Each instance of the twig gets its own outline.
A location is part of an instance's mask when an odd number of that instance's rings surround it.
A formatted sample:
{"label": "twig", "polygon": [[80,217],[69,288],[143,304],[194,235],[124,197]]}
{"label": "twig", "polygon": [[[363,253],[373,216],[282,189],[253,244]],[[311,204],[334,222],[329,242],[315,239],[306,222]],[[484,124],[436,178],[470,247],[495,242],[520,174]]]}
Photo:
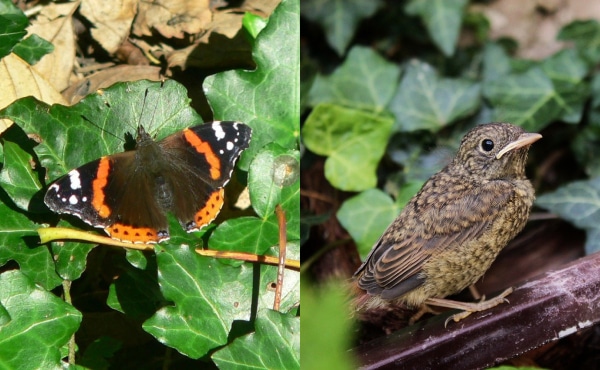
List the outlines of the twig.
{"label": "twig", "polygon": [[[152,244],[138,244],[122,242],[103,236],[78,230],[67,228],[41,228],[37,230],[42,244],[57,240],[77,240],[130,249],[146,251],[151,251],[155,249]],[[276,257],[266,256],[240,252],[233,252],[197,249],[194,251],[203,256],[207,256],[217,258],[225,258],[239,260],[247,262],[255,262],[273,265],[278,265],[280,260]],[[286,259],[284,266],[289,269],[300,270],[300,261]]]}
{"label": "twig", "polygon": [[[69,338],[68,347],[68,363],[71,365],[75,365],[76,342],[75,341],[75,333]],[[72,281],[66,279],[62,281],[62,285],[63,289],[65,302],[72,306],[72,300],[70,292],[71,285]]]}
{"label": "twig", "polygon": [[283,282],[285,269],[285,265],[287,241],[287,236],[286,217],[284,211],[278,203],[275,210],[277,216],[279,227],[279,259],[277,279],[277,284],[275,290],[275,298],[273,308],[274,311],[279,311],[283,286]]}

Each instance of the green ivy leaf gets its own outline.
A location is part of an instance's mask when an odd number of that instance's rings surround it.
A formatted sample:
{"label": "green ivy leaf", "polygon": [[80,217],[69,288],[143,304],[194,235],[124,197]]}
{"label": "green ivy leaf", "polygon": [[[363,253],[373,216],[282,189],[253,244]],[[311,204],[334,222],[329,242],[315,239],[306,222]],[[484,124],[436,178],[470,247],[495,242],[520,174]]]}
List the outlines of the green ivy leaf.
{"label": "green ivy leaf", "polygon": [[235,369],[300,369],[300,318],[292,315],[269,310],[263,310],[258,313],[255,323],[256,331],[252,333],[237,339],[229,346],[217,352],[211,357],[220,368]]}
{"label": "green ivy leaf", "polygon": [[304,0],[301,9],[303,16],[312,21],[318,23],[323,27],[325,36],[330,46],[335,50],[338,55],[343,55],[354,34],[361,20],[368,18],[373,15],[382,4],[380,0],[367,1],[357,0]]}
{"label": "green ivy leaf", "polygon": [[526,130],[532,132],[538,132],[553,120],[561,116],[567,107],[564,100],[558,95],[550,78],[541,68],[535,67],[522,74],[513,74],[493,80],[484,85],[483,93],[495,108],[493,117],[494,121],[509,122],[521,126]]}
{"label": "green ivy leaf", "polygon": [[245,12],[242,23],[244,27],[253,38],[256,38],[257,36],[268,23],[268,20],[263,18],[258,15],[249,12]]}
{"label": "green ivy leaf", "polygon": [[232,267],[213,259],[200,256],[191,248],[183,246],[174,247],[157,245],[155,249],[157,254],[158,282],[165,299],[173,303],[160,309],[143,324],[143,328],[163,343],[194,359],[204,356],[210,350],[226,344],[229,331],[234,320],[248,320],[251,309],[252,269],[246,266]]}
{"label": "green ivy leaf", "polygon": [[79,278],[86,268],[87,257],[88,253],[95,247],[95,244],[74,242],[66,242],[62,243],[52,243],[51,247],[52,251],[55,270],[62,279],[73,281]]}
{"label": "green ivy leaf", "polygon": [[81,313],[51,293],[39,287],[23,273],[17,270],[12,270],[0,274],[0,304],[11,319],[0,327],[0,361],[5,368],[22,369],[34,367],[41,369],[63,368],[61,349],[68,341],[78,328],[82,318]]}
{"label": "green ivy leaf", "polygon": [[588,254],[600,251],[600,176],[589,180],[572,182],[560,188],[554,192],[545,194],[538,197],[536,201],[537,205],[559,215],[562,218],[570,222],[577,227],[585,230],[587,234],[587,238],[585,248]]}
{"label": "green ivy leaf", "polygon": [[439,78],[433,68],[427,64],[415,60],[411,61],[391,102],[389,108],[396,117],[397,122],[395,130],[402,131],[429,130],[435,132],[452,122],[471,114],[478,108],[481,102],[480,95],[480,85],[466,79],[457,79]]}
{"label": "green ivy leaf", "polygon": [[587,83],[584,79],[588,73],[588,69],[586,64],[573,49],[568,49],[557,53],[551,57],[546,59],[541,63],[541,67],[551,80],[555,89],[558,99],[562,100],[561,106],[563,107],[562,120],[569,123],[578,123],[581,119],[584,105],[589,95],[589,87]]}
{"label": "green ivy leaf", "polygon": [[297,150],[299,137],[300,98],[299,93],[300,80],[299,71],[300,67],[299,46],[299,0],[283,0],[270,17],[268,24],[257,36],[253,54],[257,67],[254,71],[233,70],[206,77],[203,85],[206,96],[215,114],[215,119],[235,119],[246,123],[253,128],[253,137],[250,147],[243,153],[237,166],[244,170],[248,169],[250,161],[262,147],[269,143],[276,143],[285,148]]}
{"label": "green ivy leaf", "polygon": [[[278,243],[278,225],[276,217],[273,213],[267,219],[262,219],[255,217],[241,217],[234,219],[228,220],[220,224],[213,233],[209,241],[209,249],[229,251],[234,251],[250,253],[262,255],[267,251],[269,247]],[[239,261],[232,263],[239,264]]]}
{"label": "green ivy leaf", "polygon": [[110,285],[107,301],[108,306],[133,318],[141,320],[145,320],[151,316],[162,306],[166,304],[165,299],[160,290],[157,279],[157,268],[155,255],[150,255],[147,260],[148,262],[144,268],[134,267],[130,264],[122,261],[116,261],[121,272],[114,282]]}
{"label": "green ivy leaf", "polygon": [[8,1],[0,2],[0,59],[9,54],[17,43],[27,34],[26,28],[29,23],[27,16],[19,9],[10,2]]}
{"label": "green ivy leaf", "polygon": [[484,46],[483,53],[483,69],[482,76],[484,85],[489,82],[507,75],[512,71],[511,60],[502,46],[497,43],[488,43]]}
{"label": "green ivy leaf", "polygon": [[28,64],[33,65],[37,63],[41,58],[47,54],[51,53],[54,49],[54,45],[42,38],[34,34],[33,34],[15,46],[13,52],[27,62]]}
{"label": "green ivy leaf", "polygon": [[23,274],[27,275],[32,281],[48,290],[50,290],[60,285],[62,281],[56,272],[54,263],[48,249],[44,246],[40,246],[36,231],[40,226],[30,220],[27,216],[4,203],[0,202],[0,243],[0,267],[12,259],[18,263]]}
{"label": "green ivy leaf", "polygon": [[260,217],[266,218],[273,213],[277,204],[281,203],[281,197],[282,189],[294,182],[298,179],[299,165],[299,152],[295,150],[288,150],[276,144],[269,144],[259,151],[251,163],[248,176],[248,187],[253,190],[250,194],[252,207]]}
{"label": "green ivy leaf", "polygon": [[122,342],[111,337],[103,336],[89,344],[81,357],[77,359],[77,365],[85,368],[94,369],[110,369],[111,363],[107,360],[112,358],[115,353],[122,347]]}
{"label": "green ivy leaf", "polygon": [[406,6],[405,10],[408,14],[420,16],[425,24],[432,39],[446,56],[452,56],[454,53],[464,15],[464,9],[468,0],[455,0],[451,1],[439,0],[411,0]]}
{"label": "green ivy leaf", "polygon": [[350,234],[356,243],[362,260],[364,260],[371,249],[386,229],[397,216],[399,212],[399,208],[390,196],[378,189],[369,189],[353,197],[346,200],[339,209],[337,213],[337,217],[341,224]]}
{"label": "green ivy leaf", "polygon": [[374,187],[377,181],[375,170],[384,153],[390,134],[393,121],[390,117],[378,114],[330,104],[319,104],[311,113],[305,123],[303,130],[303,139],[306,147],[315,153],[328,156],[325,165],[325,176],[332,185],[340,189],[348,191],[361,191]]}
{"label": "green ivy leaf", "polygon": [[600,23],[596,20],[586,20],[584,21],[578,20],[567,25],[560,30],[557,38],[560,40],[570,40],[574,42],[579,52],[587,61],[591,65],[597,64],[600,60]]}
{"label": "green ivy leaf", "polygon": [[31,147],[30,140],[26,138],[17,139],[13,136],[23,136],[25,135],[13,135],[20,127],[10,127],[3,137],[4,141],[3,148],[5,157],[4,164],[0,173],[0,184],[4,190],[8,193],[12,200],[20,209],[28,211],[35,211],[40,208],[38,199],[32,203],[31,200],[42,187],[39,178],[39,173],[32,168],[32,155],[22,148],[25,146]]}
{"label": "green ivy leaf", "polygon": [[314,106],[320,103],[330,103],[361,108],[378,112],[383,110],[389,102],[397,86],[400,71],[399,67],[387,61],[371,48],[356,46],[350,50],[343,64],[329,76],[318,75],[309,93],[309,104]]}

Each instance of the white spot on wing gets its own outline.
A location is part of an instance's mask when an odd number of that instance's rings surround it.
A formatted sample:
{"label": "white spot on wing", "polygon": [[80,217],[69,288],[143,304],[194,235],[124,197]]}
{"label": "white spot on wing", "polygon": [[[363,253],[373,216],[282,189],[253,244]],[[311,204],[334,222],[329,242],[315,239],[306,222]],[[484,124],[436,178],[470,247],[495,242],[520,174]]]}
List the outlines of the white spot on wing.
{"label": "white spot on wing", "polygon": [[78,199],[75,195],[71,195],[69,198],[69,203],[72,205],[76,205],[78,203]]}
{"label": "white spot on wing", "polygon": [[219,140],[224,138],[225,137],[225,133],[219,121],[217,121],[212,123],[212,127],[215,133],[216,138],[219,139]]}
{"label": "white spot on wing", "polygon": [[230,141],[228,141],[226,145],[226,149],[229,151],[230,151],[234,148],[234,144]]}
{"label": "white spot on wing", "polygon": [[80,175],[78,171],[77,170],[73,170],[68,173],[70,180],[70,186],[72,190],[77,190],[81,188],[81,184]]}

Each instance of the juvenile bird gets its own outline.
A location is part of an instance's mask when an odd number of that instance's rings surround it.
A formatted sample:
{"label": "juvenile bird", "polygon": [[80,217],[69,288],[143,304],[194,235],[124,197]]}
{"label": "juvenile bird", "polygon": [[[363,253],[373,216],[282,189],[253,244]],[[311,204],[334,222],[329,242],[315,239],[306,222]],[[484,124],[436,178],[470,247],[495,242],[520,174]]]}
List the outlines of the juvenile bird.
{"label": "juvenile bird", "polygon": [[512,287],[491,300],[472,303],[449,300],[444,297],[457,293],[476,282],[488,269],[498,254],[525,226],[535,197],[533,187],[524,172],[529,146],[541,138],[541,134],[525,132],[521,127],[506,123],[491,123],[474,127],[464,137],[455,158],[444,168],[428,180],[376,243],[365,261],[354,274],[354,282],[361,293],[354,302],[358,311],[387,305],[391,301],[409,308],[436,306],[464,310],[448,319],[458,321],[473,312],[485,310],[504,302],[506,296],[512,292]]}

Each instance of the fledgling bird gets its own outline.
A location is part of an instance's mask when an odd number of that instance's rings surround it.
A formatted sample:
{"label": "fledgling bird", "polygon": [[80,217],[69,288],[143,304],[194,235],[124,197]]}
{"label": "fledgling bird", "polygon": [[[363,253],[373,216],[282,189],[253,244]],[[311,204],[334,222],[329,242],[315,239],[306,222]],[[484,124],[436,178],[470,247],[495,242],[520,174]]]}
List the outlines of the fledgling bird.
{"label": "fledgling bird", "polygon": [[492,123],[474,127],[464,137],[454,159],[444,168],[428,180],[376,243],[365,261],[354,274],[354,283],[360,294],[355,299],[354,303],[358,311],[387,305],[391,301],[409,308],[425,307],[429,305],[464,310],[446,320],[458,321],[473,312],[485,310],[504,302],[506,296],[512,292],[512,287],[491,300],[472,303],[449,300],[444,297],[457,293],[476,282],[488,269],[498,254],[525,226],[535,197],[533,187],[525,174],[526,159],[530,145],[541,138],[540,134],[526,132],[520,127],[507,123]]}

